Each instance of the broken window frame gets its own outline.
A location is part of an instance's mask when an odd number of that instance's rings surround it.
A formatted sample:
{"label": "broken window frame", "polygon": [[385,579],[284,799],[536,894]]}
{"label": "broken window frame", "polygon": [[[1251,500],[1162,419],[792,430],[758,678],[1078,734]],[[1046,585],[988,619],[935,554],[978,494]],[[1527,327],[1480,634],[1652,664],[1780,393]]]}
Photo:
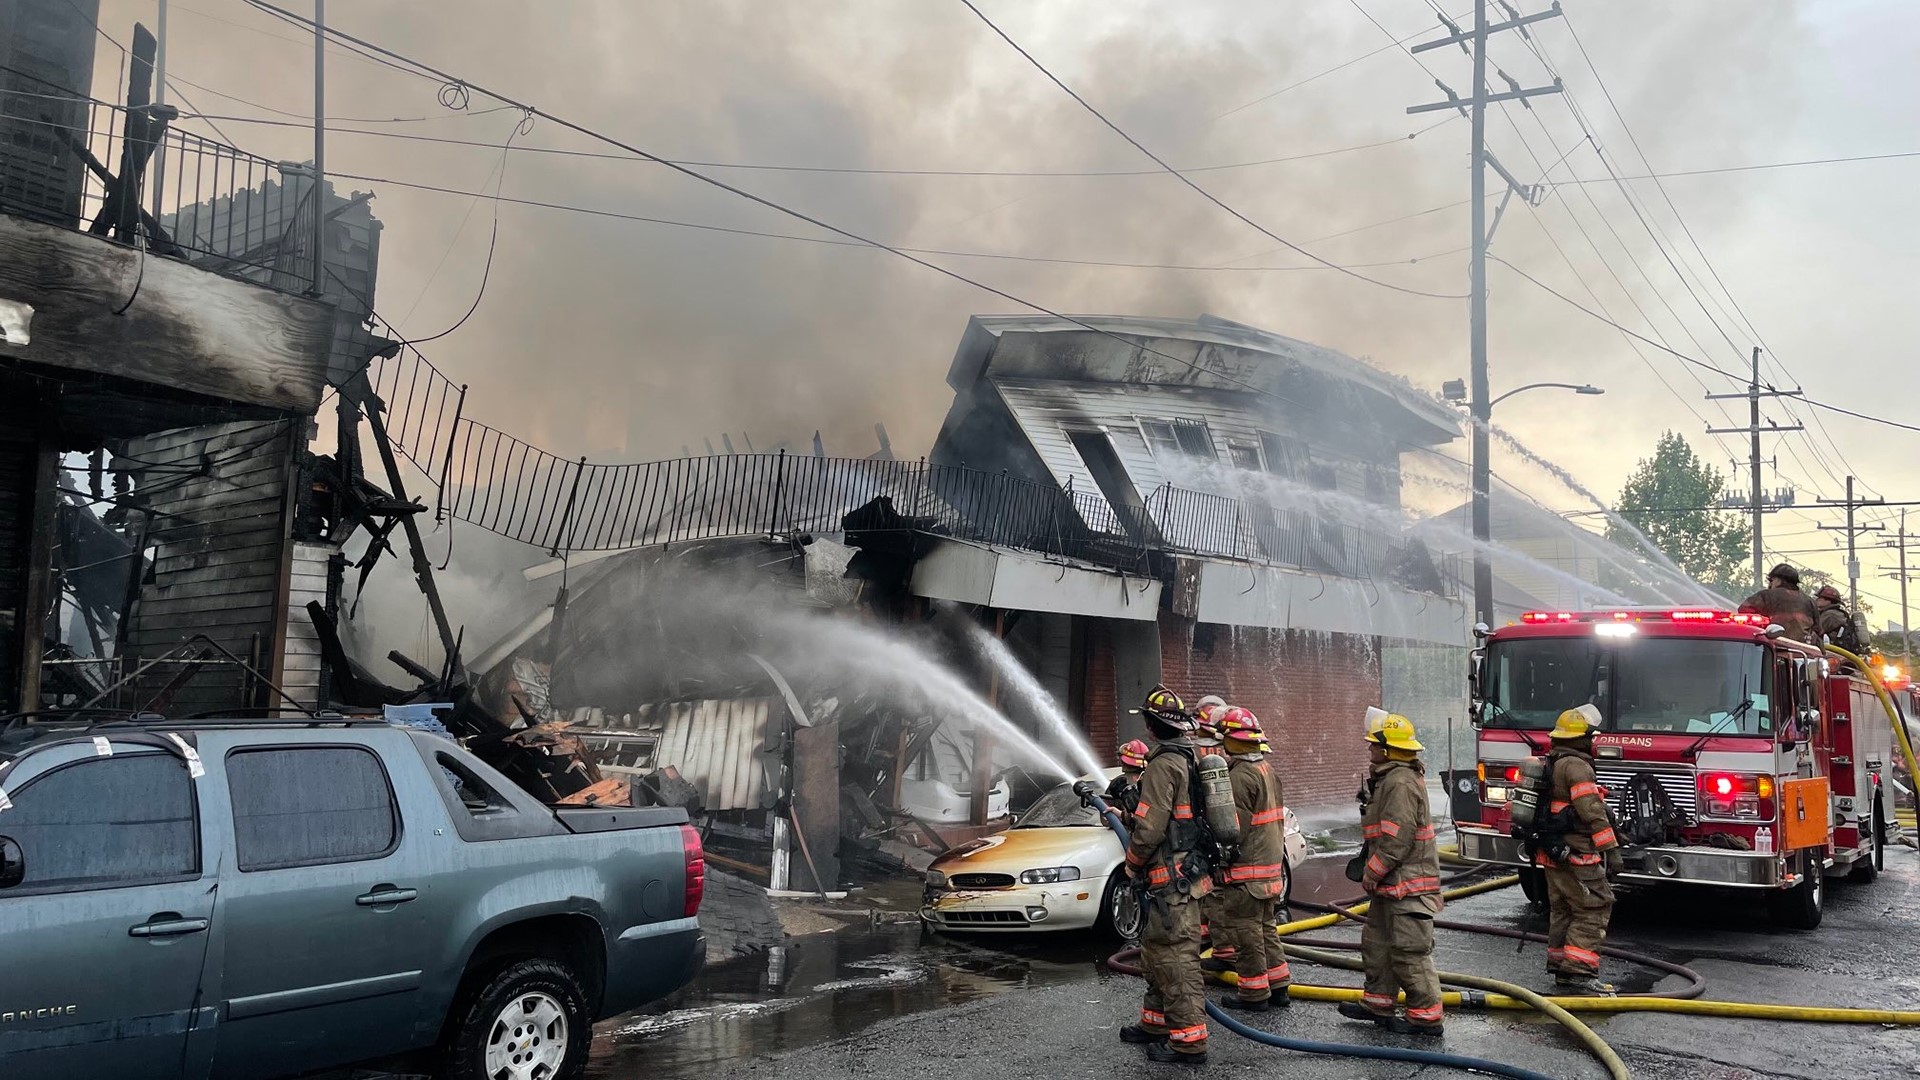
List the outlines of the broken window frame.
{"label": "broken window frame", "polygon": [[1163,417],[1136,417],[1136,423],[1152,455],[1158,460],[1166,460],[1170,457],[1182,457],[1202,461],[1218,461],[1218,451],[1208,424],[1203,420]]}

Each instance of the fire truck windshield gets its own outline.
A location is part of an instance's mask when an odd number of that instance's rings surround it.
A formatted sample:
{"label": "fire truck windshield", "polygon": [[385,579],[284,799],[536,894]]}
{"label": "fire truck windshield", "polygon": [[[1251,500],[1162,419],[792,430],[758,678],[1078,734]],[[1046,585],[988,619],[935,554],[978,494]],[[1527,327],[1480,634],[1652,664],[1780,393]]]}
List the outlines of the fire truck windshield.
{"label": "fire truck windshield", "polygon": [[1748,642],[1673,638],[1612,639],[1583,636],[1523,639],[1496,643],[1489,650],[1487,699],[1482,717],[1487,727],[1549,730],[1563,710],[1591,702],[1602,710],[1606,731],[1689,735],[1769,735],[1772,730],[1772,675],[1764,646]]}

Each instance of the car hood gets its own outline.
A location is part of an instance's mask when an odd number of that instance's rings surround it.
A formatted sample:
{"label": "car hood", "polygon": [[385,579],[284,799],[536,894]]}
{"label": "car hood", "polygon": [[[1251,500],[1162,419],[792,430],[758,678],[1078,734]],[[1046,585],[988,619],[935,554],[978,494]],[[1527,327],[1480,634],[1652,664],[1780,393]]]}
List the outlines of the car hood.
{"label": "car hood", "polygon": [[963,844],[933,862],[932,869],[948,874],[985,872],[1015,874],[1030,869],[1067,865],[1078,866],[1085,872],[1101,869],[1123,858],[1118,839],[1108,829],[1091,827],[1013,829]]}

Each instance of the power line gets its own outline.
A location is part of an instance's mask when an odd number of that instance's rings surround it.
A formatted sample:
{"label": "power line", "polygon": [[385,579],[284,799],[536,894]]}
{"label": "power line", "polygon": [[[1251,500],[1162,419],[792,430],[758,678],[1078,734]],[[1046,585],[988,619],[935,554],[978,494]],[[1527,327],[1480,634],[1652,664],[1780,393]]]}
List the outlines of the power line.
{"label": "power line", "polygon": [[1273,232],[1226,203],[1170,165],[1107,117],[1056,76],[1023,47],[1002,30],[970,0],[958,1],[1049,80],[1108,128],[1169,174],[1224,211],[1278,243],[1341,273],[1376,286],[1411,295],[1443,299],[1465,299],[1467,294],[1443,294],[1408,288],[1376,279],[1338,265]]}
{"label": "power line", "polygon": [[[800,165],[781,163],[736,162],[670,158],[675,163],[693,167],[755,171],[845,175],[986,178],[1087,178],[1161,176],[1161,169],[1049,170],[938,169]],[[1190,167],[1182,171],[1192,173],[1229,171],[1296,162],[1400,145],[1458,118],[1453,117],[1394,138],[1286,156]],[[450,145],[499,149],[496,144],[478,140],[422,135],[409,132],[371,130],[328,126],[327,132]],[[606,160],[634,161],[633,155],[539,146],[516,146],[513,152]],[[185,118],[212,119],[266,126],[311,129],[311,122],[296,122],[257,117],[196,114]],[[457,115],[478,116],[512,109],[511,105],[459,114],[350,120],[346,123],[402,123],[451,118]],[[287,116],[302,116],[223,94],[219,95],[263,110]]]}
{"label": "power line", "polygon": [[[853,248],[880,248],[923,255],[1060,265],[1210,273],[1322,271],[1328,268],[1318,264],[1243,266],[1140,262],[1085,259],[897,245],[724,226],[657,217],[573,204],[502,195],[365,174],[330,170],[331,177],[525,206],[649,224],[760,238]],[[1409,258],[1345,264],[1357,268],[1375,268],[1417,265],[1460,252],[1465,248],[1457,248]]]}
{"label": "power line", "polygon": [[[457,78],[424,63],[329,26],[323,31],[414,66],[449,84],[490,97],[592,139],[629,151],[638,157],[655,162],[698,181],[864,245],[887,252],[953,280],[1114,341],[1196,371],[1202,370],[1200,364],[1117,334],[927,260],[905,250],[869,238],[663,158],[634,145],[467,80]],[[1306,404],[1229,375],[1216,372],[1214,376],[1260,395],[1306,409]],[[1386,437],[1415,451],[1427,453],[1457,464],[1457,460],[1432,447],[1385,432]],[[261,0],[245,0],[253,6],[271,10],[309,27],[312,23]]]}

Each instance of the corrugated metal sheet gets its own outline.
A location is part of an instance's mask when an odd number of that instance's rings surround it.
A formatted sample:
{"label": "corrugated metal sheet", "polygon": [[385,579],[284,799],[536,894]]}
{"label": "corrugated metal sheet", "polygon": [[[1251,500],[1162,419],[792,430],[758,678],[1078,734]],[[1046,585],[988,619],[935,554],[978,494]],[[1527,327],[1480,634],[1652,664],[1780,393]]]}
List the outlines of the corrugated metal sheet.
{"label": "corrugated metal sheet", "polygon": [[759,809],[769,786],[759,750],[767,744],[770,721],[786,716],[784,705],[768,697],[647,704],[620,718],[606,716],[598,710],[582,710],[575,716],[586,728],[581,732],[595,748],[646,741],[652,746],[630,757],[616,749],[621,759],[634,762],[620,769],[647,772],[670,765],[700,789],[707,810]]}

